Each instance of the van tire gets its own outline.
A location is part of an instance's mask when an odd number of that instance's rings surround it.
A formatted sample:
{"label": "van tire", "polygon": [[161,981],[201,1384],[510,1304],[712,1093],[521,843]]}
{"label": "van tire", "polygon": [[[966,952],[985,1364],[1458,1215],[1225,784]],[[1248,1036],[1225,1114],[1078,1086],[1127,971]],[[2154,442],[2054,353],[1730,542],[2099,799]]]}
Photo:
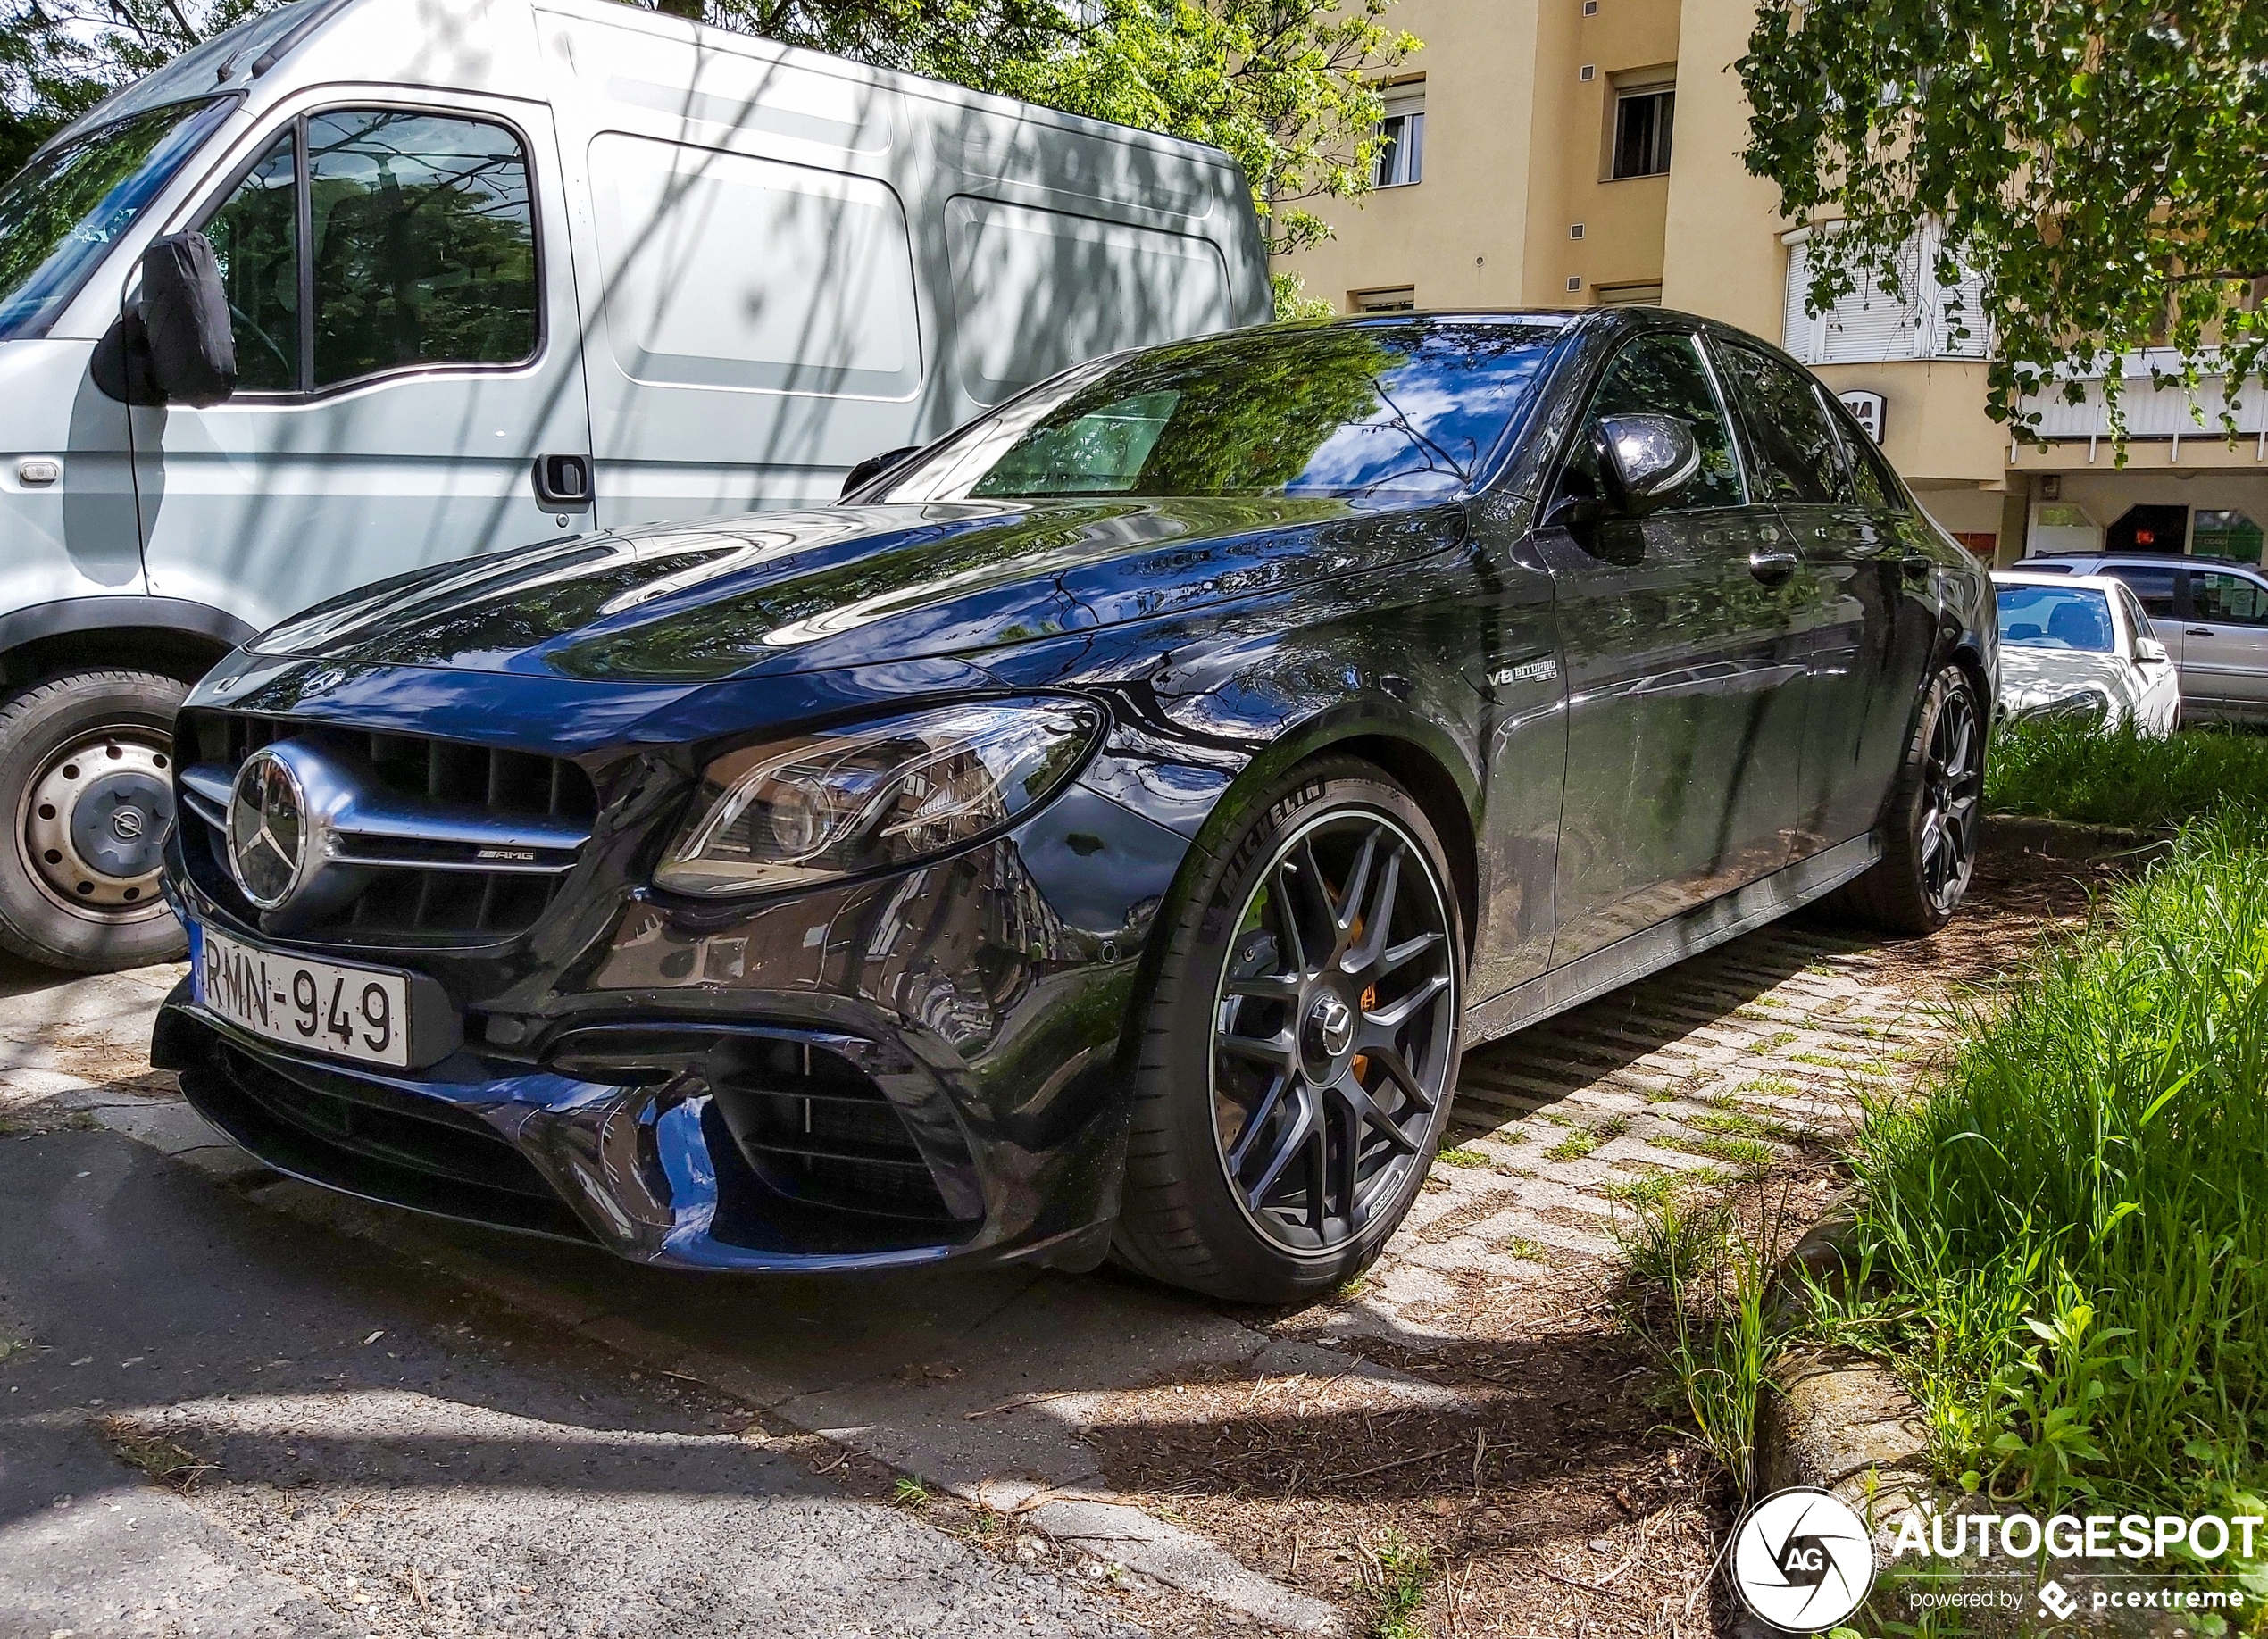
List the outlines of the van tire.
{"label": "van tire", "polygon": [[[49,678],[0,703],[0,811],[11,831],[0,852],[0,949],[38,964],[83,973],[109,971],[178,959],[186,952],[185,934],[165,903],[154,878],[155,850],[171,820],[171,724],[188,687],[176,678],[146,671],[102,668]],[[71,839],[86,837],[75,803],[81,791],[112,820],[112,831],[95,839],[109,849],[101,865],[86,868]],[[82,753],[94,761],[81,786],[79,762]]]}

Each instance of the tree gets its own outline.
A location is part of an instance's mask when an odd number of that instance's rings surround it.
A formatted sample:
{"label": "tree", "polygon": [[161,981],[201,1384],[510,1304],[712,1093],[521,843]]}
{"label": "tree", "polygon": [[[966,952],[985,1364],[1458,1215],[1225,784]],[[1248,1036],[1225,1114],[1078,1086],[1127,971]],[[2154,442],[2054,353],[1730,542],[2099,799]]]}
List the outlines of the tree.
{"label": "tree", "polygon": [[[649,0],[658,9],[744,32],[1222,146],[1243,164],[1272,252],[1313,243],[1330,231],[1305,202],[1367,192],[1382,105],[1371,80],[1419,44],[1382,21],[1390,0]],[[41,140],[114,88],[241,18],[272,8],[280,0],[0,0],[0,174],[12,173]]]}
{"label": "tree", "polygon": [[[2185,386],[2208,371],[2224,372],[2230,395],[2258,370],[2268,336],[2254,277],[2268,269],[2268,4],[2239,0],[1764,0],[1739,71],[1753,108],[1747,168],[1779,185],[1782,212],[1805,223],[1843,219],[1840,230],[1814,235],[1812,303],[1816,312],[1869,277],[1897,291],[1896,255],[1931,218],[1944,225],[1938,279],[1953,285],[1964,268],[1983,278],[1983,312],[1960,315],[1966,329],[1989,328],[1991,413],[2026,432],[2037,426],[2018,400],[2059,377],[2068,403],[2083,398],[2080,378],[2145,345],[2175,348]],[[2114,436],[2123,438],[2115,368],[2105,380]]]}

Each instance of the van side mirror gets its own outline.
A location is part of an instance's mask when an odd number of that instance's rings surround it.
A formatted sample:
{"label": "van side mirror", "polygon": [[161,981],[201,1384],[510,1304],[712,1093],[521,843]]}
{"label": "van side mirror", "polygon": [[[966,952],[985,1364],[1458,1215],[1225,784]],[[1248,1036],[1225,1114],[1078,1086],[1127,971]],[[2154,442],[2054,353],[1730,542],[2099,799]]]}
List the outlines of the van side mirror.
{"label": "van side mirror", "polygon": [[238,374],[229,311],[216,256],[209,241],[203,233],[187,232],[158,237],[142,254],[139,313],[151,383],[168,401],[200,407],[221,404],[232,395]]}
{"label": "van side mirror", "polygon": [[852,467],[844,480],[838,499],[846,499],[920,451],[923,446],[907,445],[866,458]]}
{"label": "van side mirror", "polygon": [[1603,417],[1594,423],[1590,436],[1611,505],[1624,515],[1641,516],[1669,504],[1690,484],[1700,470],[1702,453],[1688,423],[1677,418],[1658,413]]}

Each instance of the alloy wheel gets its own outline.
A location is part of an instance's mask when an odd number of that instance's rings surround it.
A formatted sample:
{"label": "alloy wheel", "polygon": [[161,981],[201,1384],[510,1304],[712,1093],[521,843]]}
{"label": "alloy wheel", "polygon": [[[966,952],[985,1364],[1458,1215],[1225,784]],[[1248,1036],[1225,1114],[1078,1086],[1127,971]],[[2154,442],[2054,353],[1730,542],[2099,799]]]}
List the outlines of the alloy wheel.
{"label": "alloy wheel", "polygon": [[1965,891],[1976,858],[1982,784],[1981,737],[1971,693],[1964,684],[1948,688],[1931,729],[1922,776],[1919,856],[1923,893],[1939,915],[1949,914]]}
{"label": "alloy wheel", "polygon": [[1319,817],[1280,844],[1247,896],[1215,996],[1210,1061],[1216,1151],[1233,1194],[1255,1229],[1281,1248],[1305,1253],[1328,1252],[1351,1241],[1423,1166],[1435,1116],[1449,1095],[1460,989],[1446,891],[1423,849],[1394,820],[1370,810],[1345,810]]}

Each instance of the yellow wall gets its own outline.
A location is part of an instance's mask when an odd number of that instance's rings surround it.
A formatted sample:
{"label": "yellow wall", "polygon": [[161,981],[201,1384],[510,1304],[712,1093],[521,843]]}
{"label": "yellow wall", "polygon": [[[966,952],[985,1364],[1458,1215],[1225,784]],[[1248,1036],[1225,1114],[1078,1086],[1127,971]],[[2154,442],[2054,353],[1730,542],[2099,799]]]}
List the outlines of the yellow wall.
{"label": "yellow wall", "polygon": [[1666,216],[1664,304],[1715,318],[1778,343],[1781,338],[1786,267],[1775,187],[1747,173],[1739,156],[1747,143],[1748,108],[1733,63],[1746,52],[1755,9],[1741,0],[1683,0],[1676,120]]}

